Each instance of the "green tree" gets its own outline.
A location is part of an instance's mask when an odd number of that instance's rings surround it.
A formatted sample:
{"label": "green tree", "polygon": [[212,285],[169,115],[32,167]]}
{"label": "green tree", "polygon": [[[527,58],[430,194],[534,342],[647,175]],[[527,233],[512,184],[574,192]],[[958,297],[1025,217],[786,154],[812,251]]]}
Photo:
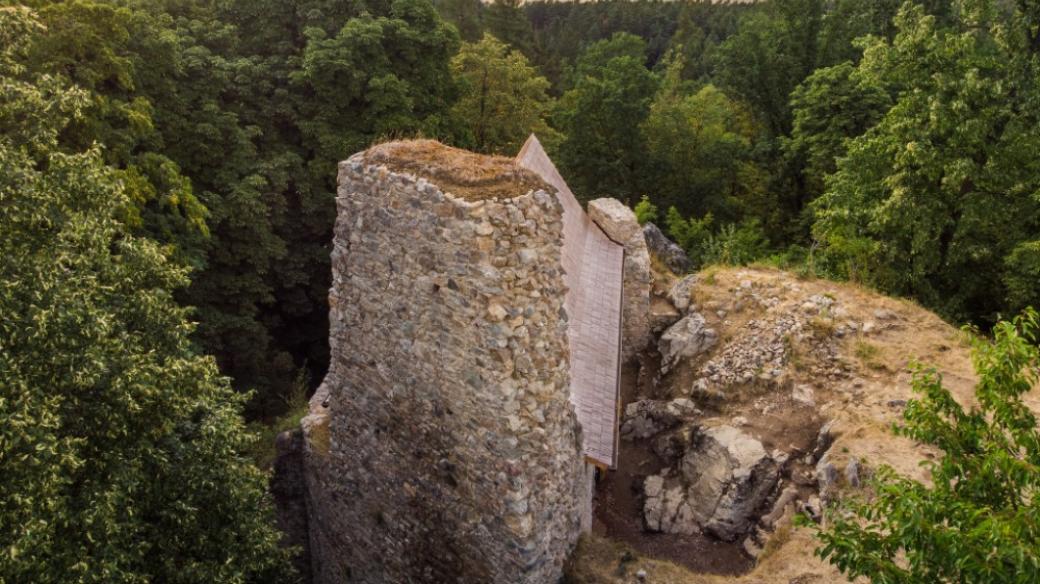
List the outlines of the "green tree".
{"label": "green tree", "polygon": [[162,152],[164,140],[155,125],[155,105],[142,86],[146,78],[167,79],[175,76],[177,47],[171,35],[166,34],[149,14],[101,2],[74,0],[70,2],[40,2],[39,17],[45,28],[33,34],[30,52],[23,61],[34,71],[59,75],[89,91],[89,105],[78,119],[72,121],[61,133],[61,146],[77,152],[96,142],[103,144],[106,162],[120,169],[133,205],[127,211],[125,218],[129,225],[160,242],[174,244],[182,260],[197,266],[202,263],[202,248],[208,234],[207,211],[178,165]]}
{"label": "green tree", "polygon": [[654,190],[656,204],[676,207],[684,214],[704,215],[709,213],[723,221],[731,221],[762,208],[754,199],[763,194],[766,178],[753,159],[753,143],[758,133],[752,114],[710,84],[691,95],[683,96],[678,89],[680,81],[679,60],[668,71],[667,81],[655,99],[643,128],[647,150],[646,155],[655,166]]}
{"label": "green tree", "polygon": [[651,222],[656,222],[658,219],[658,207],[652,203],[647,195],[643,195],[633,209],[638,221],[642,225]]}
{"label": "green tree", "polygon": [[483,20],[483,14],[484,6],[481,0],[438,0],[433,3],[441,16],[448,22],[454,25],[458,31],[461,39],[467,42],[474,42],[479,41],[484,33]]}
{"label": "green tree", "polygon": [[546,122],[552,103],[546,92],[550,83],[538,74],[521,52],[509,47],[488,33],[479,43],[465,43],[452,61],[452,69],[460,88],[460,97],[454,107],[454,114],[467,135],[462,143],[470,143],[476,151],[512,155],[518,152],[526,138],[533,132],[546,139],[550,143],[555,142],[554,133]]}
{"label": "green tree", "polygon": [[40,17],[47,28],[34,36],[33,50],[26,60],[34,70],[65,76],[91,93],[91,107],[60,134],[62,145],[78,151],[95,142],[102,144],[108,162],[126,170],[126,184],[136,204],[126,221],[138,232],[175,247],[177,259],[193,267],[192,286],[177,293],[182,302],[195,306],[200,324],[194,336],[241,390],[257,389],[250,413],[263,412],[265,403],[286,392],[296,369],[292,356],[274,343],[263,314],[274,301],[271,273],[286,254],[284,241],[273,232],[286,207],[280,195],[271,192],[253,143],[259,129],[248,126],[226,105],[236,99],[232,81],[242,65],[232,57],[238,45],[234,29],[218,21],[213,10],[195,2],[185,3],[166,0],[140,0],[122,8],[111,3],[80,0],[64,3],[43,2]]}
{"label": "green tree", "polygon": [[[891,105],[889,94],[875,77],[865,75],[849,61],[834,66],[818,69],[793,91],[791,99],[793,114],[793,128],[789,139],[784,140],[783,149],[786,156],[798,159],[803,165],[808,184],[806,191],[810,198],[823,192],[825,176],[836,171],[836,161],[844,156],[847,141],[863,134],[875,124]],[[800,209],[809,201],[798,201]]]}
{"label": "green tree", "polygon": [[618,33],[609,40],[593,44],[576,66],[579,76],[574,88],[561,97],[555,119],[565,136],[558,150],[558,160],[567,172],[579,196],[586,199],[601,195],[610,195],[632,203],[646,188],[645,140],[640,129],[649,114],[651,102],[657,88],[657,79],[645,66],[642,51],[645,46],[641,40],[631,35]]}
{"label": "green tree", "polygon": [[530,58],[535,54],[535,47],[533,29],[524,11],[520,0],[494,0],[485,7],[484,22],[486,31],[515,49],[520,51]]}
{"label": "green tree", "polygon": [[876,583],[1034,583],[1040,570],[1040,500],[1040,437],[1035,416],[1022,399],[1040,381],[1040,322],[1035,311],[1029,310],[1015,320],[996,324],[993,341],[975,338],[973,360],[979,380],[975,390],[978,405],[965,410],[942,384],[942,377],[933,369],[917,368],[912,387],[922,397],[909,402],[897,433],[941,450],[941,458],[928,462],[930,485],[900,476],[886,466],[877,471],[871,498],[847,501],[828,515],[827,526],[816,533],[823,544],[816,553],[840,568],[850,578],[865,577]]}
{"label": "green tree", "polygon": [[999,19],[993,1],[958,2],[958,16],[949,26],[912,3],[905,4],[896,22],[899,32],[891,43],[877,38],[868,46],[857,73],[870,84],[892,87],[898,97],[875,126],[847,144],[847,153],[828,180],[826,193],[815,203],[815,234],[830,245],[829,253],[843,259],[847,275],[868,281],[888,292],[912,296],[954,319],[993,323],[1004,307],[1007,259],[1021,242],[1034,240],[1040,218],[1040,161],[1027,153],[1040,149],[1040,95],[1037,84],[1040,74],[1035,15],[1020,13],[1009,19]]}
{"label": "green tree", "polygon": [[290,577],[265,490],[265,478],[243,454],[250,441],[239,414],[244,397],[235,395],[210,358],[198,356],[192,348],[187,310],[177,306],[170,291],[187,283],[186,274],[155,241],[132,234],[122,217],[134,204],[121,171],[108,167],[98,147],[72,153],[59,148],[59,134],[73,118],[91,110],[91,95],[55,76],[29,73],[21,64],[41,26],[27,9],[0,7],[0,254],[0,429],[0,580],[15,582],[242,582],[268,578],[281,582]]}
{"label": "green tree", "polygon": [[777,137],[789,134],[791,121],[789,97],[793,89],[817,67],[820,54],[819,35],[825,10],[825,0],[776,0],[744,17],[736,34],[725,40],[717,50],[715,81],[729,94],[749,104],[771,136]]}

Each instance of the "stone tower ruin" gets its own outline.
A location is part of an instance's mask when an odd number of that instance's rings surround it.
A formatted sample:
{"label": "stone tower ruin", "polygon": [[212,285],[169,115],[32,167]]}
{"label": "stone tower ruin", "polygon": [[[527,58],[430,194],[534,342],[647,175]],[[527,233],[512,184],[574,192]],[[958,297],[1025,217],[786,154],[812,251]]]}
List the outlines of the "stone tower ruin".
{"label": "stone tower ruin", "polygon": [[589,501],[580,430],[569,397],[569,364],[562,261],[563,213],[553,187],[509,159],[481,156],[449,148],[432,141],[383,143],[340,164],[330,309],[332,366],[304,424],[309,539],[315,582],[554,582],[578,536]]}

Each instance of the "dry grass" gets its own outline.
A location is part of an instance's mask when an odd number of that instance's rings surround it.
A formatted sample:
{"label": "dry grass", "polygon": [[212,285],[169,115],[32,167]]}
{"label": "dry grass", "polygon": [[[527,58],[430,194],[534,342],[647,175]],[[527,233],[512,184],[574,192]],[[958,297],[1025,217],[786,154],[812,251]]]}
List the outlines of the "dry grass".
{"label": "dry grass", "polygon": [[[818,279],[799,279],[797,275],[772,268],[730,268],[713,266],[702,272],[694,293],[696,302],[720,336],[719,348],[751,332],[745,328],[748,318],[767,319],[778,311],[797,310],[806,299],[819,294],[835,299],[835,305],[809,326],[816,333],[812,343],[831,343],[840,361],[861,364],[846,378],[832,381],[814,374],[816,362],[811,347],[791,336],[785,339],[788,358],[785,373],[793,383],[814,385],[818,412],[834,423],[835,443],[830,452],[833,464],[840,469],[854,456],[870,469],[887,464],[903,475],[927,482],[927,473],[918,463],[938,453],[892,433],[891,426],[902,418],[900,403],[912,398],[910,364],[918,361],[941,371],[944,384],[961,404],[973,404],[976,379],[970,357],[968,336],[913,302],[886,297],[859,285]],[[812,555],[818,543],[807,529],[782,525],[769,541],[755,569],[739,578],[696,574],[673,564],[636,556],[621,562],[631,551],[621,545],[597,538],[589,538],[581,546],[569,571],[574,584],[631,584],[638,569],[647,570],[647,582],[670,584],[808,584],[825,584],[847,582],[836,570]],[[778,299],[776,308],[745,301],[742,311],[732,311],[735,296],[747,280],[762,299]],[[848,321],[874,324],[872,333],[833,337],[834,328]],[[752,389],[732,388],[749,393],[731,396],[738,409],[728,413],[754,417]],[[1040,392],[1033,391],[1023,398],[1034,411],[1040,411]],[[718,307],[730,312],[723,319],[713,316]]]}
{"label": "dry grass", "polygon": [[555,190],[534,173],[518,166],[513,159],[500,156],[483,155],[447,146],[436,141],[427,139],[389,142],[373,146],[363,153],[366,163],[384,165],[393,172],[407,173],[426,178],[443,190],[463,199],[473,201],[500,198],[516,198],[534,190],[543,190],[553,194]]}
{"label": "dry grass", "polygon": [[888,368],[883,359],[882,350],[878,345],[865,341],[860,340],[855,342],[853,350],[854,354],[867,369],[878,371],[887,371]]}

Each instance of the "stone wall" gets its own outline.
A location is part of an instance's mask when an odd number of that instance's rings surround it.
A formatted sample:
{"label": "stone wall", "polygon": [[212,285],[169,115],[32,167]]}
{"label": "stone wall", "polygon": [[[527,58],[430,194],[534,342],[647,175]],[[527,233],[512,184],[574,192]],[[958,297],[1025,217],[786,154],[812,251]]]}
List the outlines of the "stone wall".
{"label": "stone wall", "polygon": [[444,176],[453,172],[450,148],[426,157],[431,168],[403,168],[376,156],[387,151],[384,145],[340,163],[330,308],[331,368],[304,421],[310,538],[315,582],[446,582],[545,583],[557,581],[580,532],[582,514],[588,505],[578,425],[569,399],[569,376],[561,249],[561,207],[555,196],[542,188],[530,189],[531,176],[507,177],[522,188],[505,197],[494,176],[473,177],[463,196],[452,196],[422,176]]}

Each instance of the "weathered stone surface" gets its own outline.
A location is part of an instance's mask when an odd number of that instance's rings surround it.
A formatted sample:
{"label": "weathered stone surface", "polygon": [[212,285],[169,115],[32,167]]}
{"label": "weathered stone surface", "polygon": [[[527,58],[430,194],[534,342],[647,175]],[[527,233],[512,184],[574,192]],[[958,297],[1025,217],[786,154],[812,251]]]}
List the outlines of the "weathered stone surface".
{"label": "weathered stone surface", "polygon": [[698,533],[699,530],[694,511],[688,501],[684,486],[679,479],[667,479],[659,475],[655,475],[647,478],[644,483],[644,521],[647,530],[657,532],[691,534]]}
{"label": "weathered stone surface", "polygon": [[648,346],[652,339],[650,319],[650,302],[651,272],[649,251],[634,212],[621,202],[611,198],[599,198],[588,203],[588,215],[608,237],[625,248],[624,267],[622,321],[622,359],[628,361]]}
{"label": "weathered stone surface", "polygon": [[671,302],[680,313],[685,314],[691,311],[693,290],[698,280],[698,276],[694,274],[683,277],[677,281],[671,288],[668,293],[668,297]]}
{"label": "weathered stone surface", "polygon": [[857,488],[861,485],[861,466],[858,458],[852,456],[849,460],[845,468],[845,478],[849,486]]}
{"label": "weathered stone surface", "polygon": [[368,163],[361,154],[340,164],[330,303],[330,370],[304,421],[310,535],[315,582],[497,582],[538,583],[559,581],[564,561],[578,538],[588,495],[577,420],[569,400],[568,346],[561,253],[561,207],[557,198],[539,189],[509,197],[453,197],[426,180]]}
{"label": "weathered stone surface", "polygon": [[785,513],[790,505],[797,499],[799,492],[797,488],[793,485],[788,485],[781,493],[777,499],[773,504],[772,510],[761,519],[762,524],[771,529],[776,523]]}
{"label": "weathered stone surface", "polygon": [[619,200],[612,198],[600,198],[589,202],[586,208],[589,216],[604,232],[609,238],[623,245],[640,235],[641,229],[633,211]]}
{"label": "weathered stone surface", "polygon": [[676,366],[681,360],[691,358],[701,354],[712,348],[719,339],[716,331],[708,327],[703,316],[696,312],[685,317],[671,327],[661,336],[658,346],[662,359],[661,369],[662,373],[666,373]]}
{"label": "weathered stone surface", "polygon": [[659,259],[673,272],[677,274],[688,272],[692,268],[692,264],[684,250],[671,240],[653,223],[646,223],[642,229],[650,252]]}
{"label": "weathered stone surface", "polygon": [[752,514],[760,507],[775,486],[778,478],[779,466],[765,450],[759,441],[731,426],[720,426],[704,430],[697,445],[687,453],[682,462],[682,472],[688,483],[687,498],[702,529],[724,540],[733,541],[746,532],[751,525]]}
{"label": "weathered stone surface", "polygon": [[691,419],[700,413],[690,399],[681,398],[671,401],[643,400],[628,404],[625,410],[625,417],[620,430],[623,439],[643,439],[651,437],[665,430],[673,428],[683,421]]}

